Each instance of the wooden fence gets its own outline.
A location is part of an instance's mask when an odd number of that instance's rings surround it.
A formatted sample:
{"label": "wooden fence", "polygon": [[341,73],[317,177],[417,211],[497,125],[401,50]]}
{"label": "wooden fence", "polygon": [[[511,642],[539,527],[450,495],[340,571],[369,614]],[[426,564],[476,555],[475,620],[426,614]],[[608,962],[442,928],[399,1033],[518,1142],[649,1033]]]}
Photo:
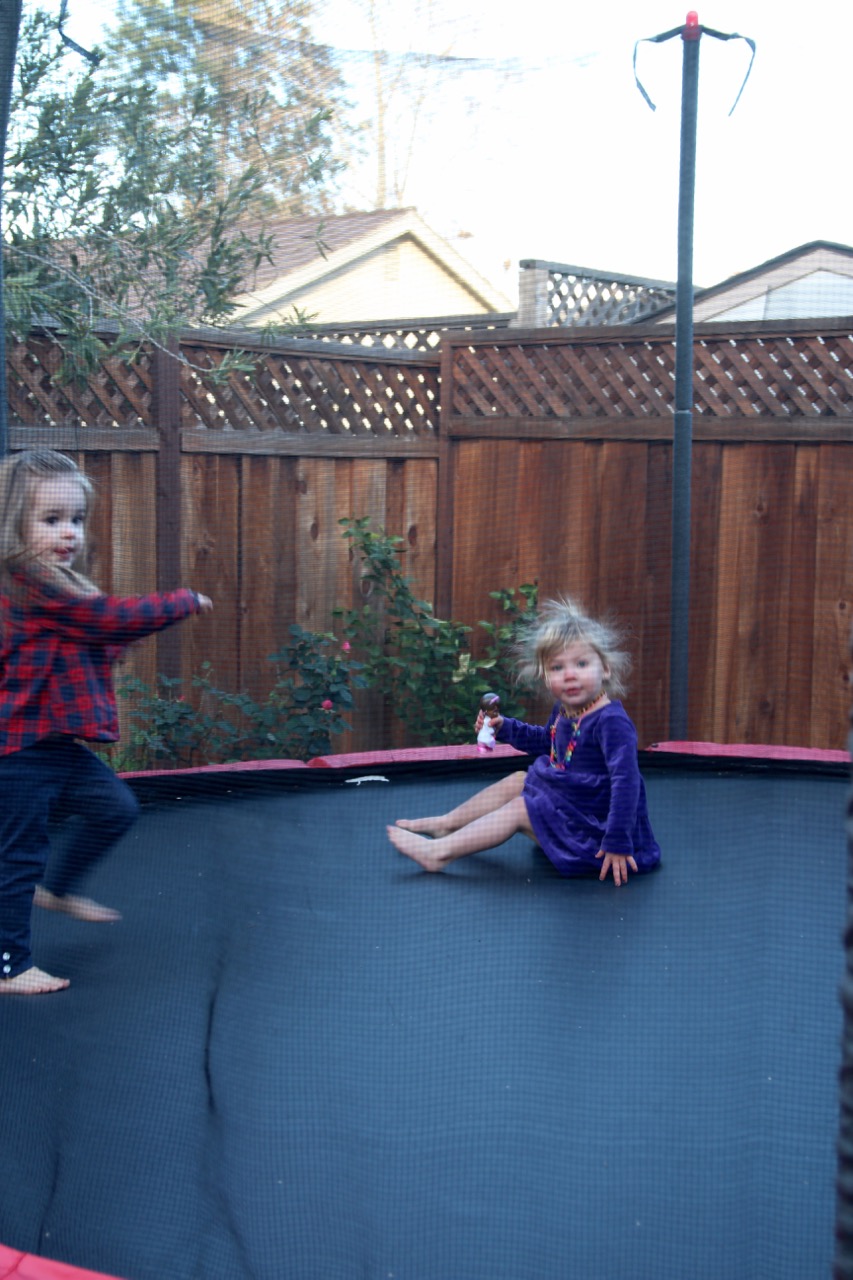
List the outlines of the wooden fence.
{"label": "wooden fence", "polygon": [[[436,351],[407,352],[297,340],[271,346],[241,334],[240,345],[257,356],[254,372],[210,377],[227,349],[220,338],[195,333],[181,342],[182,365],[170,352],[148,350],[132,366],[110,360],[84,389],[56,386],[57,351],[47,337],[10,349],[11,447],[48,444],[79,456],[102,495],[93,526],[94,574],[112,590],[129,592],[186,583],[215,597],[216,614],[163,634],[134,660],[141,675],[189,673],[209,659],[221,684],[261,693],[270,674],[265,658],[281,645],[291,621],[320,630],[332,626],[332,608],[360,601],[363,583],[339,528],[342,517],[362,516],[404,538],[404,568],[441,615],[473,624],[496,617],[488,591],[537,579],[542,593],[576,592],[592,610],[615,612],[631,627],[635,672],[628,704],[644,744],[667,737],[668,702],[673,333],[658,325],[574,331],[446,332]],[[697,739],[833,747],[845,745],[849,699],[848,651],[853,590],[853,326],[844,322],[696,326],[689,735]],[[364,715],[347,745],[380,747],[381,721]]]}

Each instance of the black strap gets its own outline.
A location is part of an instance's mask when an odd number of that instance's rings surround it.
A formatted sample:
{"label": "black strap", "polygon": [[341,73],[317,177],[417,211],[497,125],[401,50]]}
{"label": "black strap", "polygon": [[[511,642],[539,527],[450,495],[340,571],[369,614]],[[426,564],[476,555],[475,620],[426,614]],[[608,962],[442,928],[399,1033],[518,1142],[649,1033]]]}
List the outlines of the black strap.
{"label": "black strap", "polygon": [[[742,39],[747,43],[751,51],[751,58],[745,76],[729,114],[733,114],[745,87],[751,71],[755,56],[756,48],[755,43],[751,38],[735,33],[727,34],[699,25],[696,29],[700,36],[704,34],[724,41]],[[655,106],[638,77],[636,67],[638,46],[643,42],[662,43],[676,36],[682,35],[685,27],[679,27],[655,36],[641,39],[635,43],[633,55],[633,68],[637,87],[652,110],[656,110]]]}
{"label": "black strap", "polygon": [[67,35],[63,28],[68,15],[68,0],[62,0],[58,22],[58,29],[60,37],[65,45],[86,59],[93,67],[97,67],[101,61],[101,55],[84,49]]}

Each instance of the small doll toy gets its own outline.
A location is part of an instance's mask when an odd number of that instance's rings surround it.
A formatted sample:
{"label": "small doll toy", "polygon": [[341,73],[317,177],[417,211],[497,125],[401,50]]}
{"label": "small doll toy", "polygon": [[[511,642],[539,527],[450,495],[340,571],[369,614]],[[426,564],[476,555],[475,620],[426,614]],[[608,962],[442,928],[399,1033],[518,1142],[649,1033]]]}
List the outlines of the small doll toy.
{"label": "small doll toy", "polygon": [[480,708],[484,717],[483,724],[477,735],[477,746],[481,754],[494,749],[496,738],[495,730],[491,719],[500,715],[500,696],[490,691],[481,698]]}

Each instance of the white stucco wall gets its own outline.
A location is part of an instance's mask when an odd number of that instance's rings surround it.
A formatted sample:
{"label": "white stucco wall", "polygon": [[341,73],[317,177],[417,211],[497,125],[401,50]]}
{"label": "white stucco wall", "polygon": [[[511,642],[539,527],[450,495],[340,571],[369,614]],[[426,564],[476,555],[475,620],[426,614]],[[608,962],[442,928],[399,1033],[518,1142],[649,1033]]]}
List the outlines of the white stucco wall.
{"label": "white stucco wall", "polygon": [[725,307],[725,296],[719,299],[722,309],[702,319],[727,320],[753,320],[853,315],[853,278],[832,271],[818,270],[798,279],[767,291],[734,307]]}
{"label": "white stucco wall", "polygon": [[393,319],[408,317],[481,314],[492,310],[483,298],[470,290],[439,261],[412,239],[403,238],[383,247],[278,298],[261,313],[253,316],[251,323],[262,324],[274,318],[276,310],[288,310],[295,305],[318,323]]}

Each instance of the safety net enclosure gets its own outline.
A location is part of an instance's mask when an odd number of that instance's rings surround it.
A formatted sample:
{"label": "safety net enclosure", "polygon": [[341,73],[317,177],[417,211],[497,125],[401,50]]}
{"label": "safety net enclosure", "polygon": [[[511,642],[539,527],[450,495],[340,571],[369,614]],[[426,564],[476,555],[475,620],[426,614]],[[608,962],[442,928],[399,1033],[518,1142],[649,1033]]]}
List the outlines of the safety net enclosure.
{"label": "safety net enclosure", "polygon": [[662,868],[617,890],[592,879],[565,881],[524,836],[431,877],[390,848],[383,827],[400,815],[442,811],[520,760],[473,761],[469,759],[377,761],[359,766],[221,771],[139,781],[143,819],[98,873],[93,890],[125,911],[123,923],[100,930],[45,912],[37,922],[40,949],[74,979],[62,998],[6,1002],[0,1056],[14,1104],[4,1109],[3,1144],[9,1180],[0,1207],[0,1237],[9,1245],[131,1280],[249,1280],[366,1275],[485,1277],[597,1276],[788,1277],[828,1273],[832,1250],[844,850],[842,818],[847,787],[845,764],[648,752],[642,758],[650,805],[665,853]]}
{"label": "safety net enclosure", "polygon": [[[0,1277],[42,1280],[800,1280],[853,1280],[853,923],[849,733],[853,599],[853,268],[847,175],[834,122],[847,117],[853,10],[822,16],[783,6],[682,15],[660,1],[596,6],[433,0],[0,0],[0,142],[4,141],[0,353],[0,814],[41,811],[45,788],[9,786],[9,691],[31,697],[16,727],[76,752],[71,719],[116,683],[120,740],[96,748],[141,802],[140,819],[93,872],[83,891],[122,913],[113,923],[72,920],[39,882],[32,955],[70,989],[0,1000]],[[502,714],[538,725],[541,767],[586,780],[589,715],[622,715],[618,759],[636,783],[634,735],[662,866],[617,888],[592,874],[567,879],[523,833],[429,875],[388,840],[388,823],[446,811],[532,762],[505,743],[475,745],[477,711],[497,695]],[[98,632],[99,686],[85,686],[92,645],[16,676],[7,639],[12,569],[43,555],[111,616],[144,594],[187,617],[117,654]],[[31,546],[36,516],[1,485],[9,462],[48,449],[87,496],[66,546]],[[531,628],[554,603],[597,627],[555,649],[531,680]],[[0,927],[29,891],[0,840]],[[55,866],[87,815],[53,825]],[[0,982],[17,980],[19,936],[0,947]],[[574,686],[547,665],[586,645]],[[587,790],[626,794],[603,769]]]}

